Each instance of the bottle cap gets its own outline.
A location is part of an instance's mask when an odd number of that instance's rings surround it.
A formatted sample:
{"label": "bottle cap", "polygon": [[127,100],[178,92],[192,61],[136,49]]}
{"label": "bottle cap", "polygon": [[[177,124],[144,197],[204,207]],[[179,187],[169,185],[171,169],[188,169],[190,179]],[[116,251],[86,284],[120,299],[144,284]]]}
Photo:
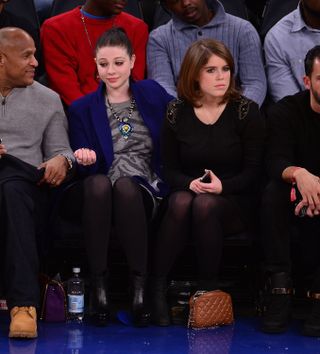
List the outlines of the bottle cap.
{"label": "bottle cap", "polygon": [[72,268],[73,273],[80,273],[80,268],[79,267],[76,267]]}

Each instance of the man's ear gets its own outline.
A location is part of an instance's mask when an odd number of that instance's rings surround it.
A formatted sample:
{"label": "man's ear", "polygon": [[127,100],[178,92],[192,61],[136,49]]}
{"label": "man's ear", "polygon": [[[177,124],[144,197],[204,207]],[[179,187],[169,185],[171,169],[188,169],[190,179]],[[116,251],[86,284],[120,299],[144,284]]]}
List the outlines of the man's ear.
{"label": "man's ear", "polygon": [[308,75],[307,77],[306,74],[303,78],[304,85],[306,89],[310,89],[311,87],[311,81]]}

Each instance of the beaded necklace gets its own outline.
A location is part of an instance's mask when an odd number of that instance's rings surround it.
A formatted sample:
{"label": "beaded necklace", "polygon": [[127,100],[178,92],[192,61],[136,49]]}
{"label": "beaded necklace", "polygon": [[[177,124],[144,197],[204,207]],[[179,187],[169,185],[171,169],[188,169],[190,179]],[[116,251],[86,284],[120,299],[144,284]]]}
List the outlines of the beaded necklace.
{"label": "beaded necklace", "polygon": [[107,96],[106,100],[111,112],[114,117],[118,122],[118,128],[122,137],[126,140],[127,140],[133,131],[133,126],[130,120],[132,117],[132,115],[136,105],[135,99],[131,96],[129,111],[128,110],[128,115],[121,118],[115,111]]}

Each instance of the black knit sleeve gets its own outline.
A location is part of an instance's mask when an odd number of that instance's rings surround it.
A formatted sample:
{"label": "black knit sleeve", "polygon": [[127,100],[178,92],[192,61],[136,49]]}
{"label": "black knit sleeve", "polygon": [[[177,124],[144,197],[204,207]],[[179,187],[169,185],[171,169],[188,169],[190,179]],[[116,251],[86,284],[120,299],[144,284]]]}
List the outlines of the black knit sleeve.
{"label": "black knit sleeve", "polygon": [[261,173],[265,136],[265,131],[264,122],[259,111],[258,105],[251,101],[245,98],[241,98],[238,108],[238,114],[237,120],[238,130],[241,140],[243,148],[243,160],[241,172],[230,178],[222,180],[223,194],[234,194],[241,193],[245,190],[249,190],[252,185],[256,183]]}
{"label": "black knit sleeve", "polygon": [[290,100],[287,98],[280,101],[269,110],[267,124],[267,149],[266,160],[267,172],[271,178],[282,179],[282,173],[287,167],[295,165],[295,130],[294,128],[295,116],[297,109]]}
{"label": "black knit sleeve", "polygon": [[182,109],[184,102],[176,99],[169,103],[167,111],[166,120],[165,118],[162,131],[161,142],[161,148],[162,158],[164,169],[164,175],[166,183],[170,186],[171,189],[189,189],[189,186],[193,178],[184,174],[182,171],[180,158],[179,147],[179,142],[177,138],[177,132],[179,121],[182,117],[181,118]]}

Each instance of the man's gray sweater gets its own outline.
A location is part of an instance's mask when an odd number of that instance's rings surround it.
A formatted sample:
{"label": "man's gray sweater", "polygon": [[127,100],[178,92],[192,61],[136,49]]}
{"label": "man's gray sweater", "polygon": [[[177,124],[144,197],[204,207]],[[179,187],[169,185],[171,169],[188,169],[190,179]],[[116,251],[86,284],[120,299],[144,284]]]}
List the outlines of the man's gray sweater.
{"label": "man's gray sweater", "polygon": [[30,164],[38,166],[43,162],[59,154],[67,154],[73,161],[74,159],[69,143],[67,131],[67,122],[59,96],[53,91],[35,81],[32,85],[21,88],[15,88],[5,97],[1,97],[0,108],[0,136],[9,154],[13,155]]}

